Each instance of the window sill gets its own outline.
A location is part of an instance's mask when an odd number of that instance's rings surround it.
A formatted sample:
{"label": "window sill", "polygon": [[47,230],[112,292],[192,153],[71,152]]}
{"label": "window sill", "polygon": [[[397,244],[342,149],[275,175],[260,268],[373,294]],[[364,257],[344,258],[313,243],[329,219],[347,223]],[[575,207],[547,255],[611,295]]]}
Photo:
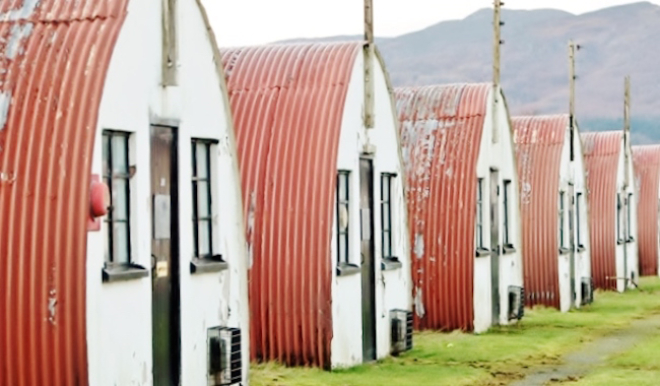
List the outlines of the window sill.
{"label": "window sill", "polygon": [[339,263],[337,267],[337,276],[346,277],[344,276],[349,276],[361,273],[361,269],[358,265],[346,263]]}
{"label": "window sill", "polygon": [[583,245],[579,245],[577,249],[577,252],[581,253],[586,251],[586,249]]}
{"label": "window sill", "polygon": [[559,254],[562,255],[566,255],[570,253],[570,249],[564,247],[560,247],[559,250]]}
{"label": "window sill", "polygon": [[503,247],[503,254],[505,255],[512,254],[516,252],[516,248],[511,244],[508,244]]}
{"label": "window sill", "polygon": [[625,242],[630,243],[631,243],[635,241],[634,237],[631,237]]}
{"label": "window sill", "polygon": [[618,239],[617,241],[617,245],[621,245],[625,243],[624,242],[622,239]]}
{"label": "window sill", "polygon": [[229,265],[226,261],[223,260],[222,255],[214,255],[214,256],[202,258],[194,258],[190,263],[190,270],[191,274],[196,274],[211,273],[220,272],[228,269]]}
{"label": "window sill", "polygon": [[402,267],[402,263],[400,262],[398,257],[392,256],[391,257],[387,257],[382,260],[381,263],[381,270],[384,271],[391,271],[399,269]]}
{"label": "window sill", "polygon": [[149,271],[145,268],[139,265],[133,264],[127,265],[115,265],[107,266],[102,269],[102,282],[107,283],[135,280],[150,276],[149,275]]}
{"label": "window sill", "polygon": [[478,257],[484,257],[489,256],[491,255],[491,251],[487,249],[482,248],[478,248],[475,253],[475,256]]}

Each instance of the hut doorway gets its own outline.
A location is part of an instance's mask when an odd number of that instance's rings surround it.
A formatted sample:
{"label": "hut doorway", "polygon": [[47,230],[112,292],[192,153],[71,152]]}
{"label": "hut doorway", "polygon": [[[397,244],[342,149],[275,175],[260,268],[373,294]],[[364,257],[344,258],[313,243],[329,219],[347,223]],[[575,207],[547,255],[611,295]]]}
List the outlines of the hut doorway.
{"label": "hut doorway", "polygon": [[152,290],[153,382],[156,385],[172,386],[179,385],[180,370],[179,283],[178,250],[178,171],[176,146],[177,144],[175,128],[162,126],[151,126],[151,182],[152,210],[152,239],[151,243],[152,259]]}
{"label": "hut doorway", "polygon": [[500,200],[499,199],[499,170],[492,168],[490,170],[490,220],[491,242],[491,276],[492,310],[492,325],[498,325],[500,320],[500,300],[499,277],[500,256],[499,223]]}
{"label": "hut doorway", "polygon": [[363,352],[363,361],[368,362],[376,359],[376,334],[375,263],[374,242],[373,238],[374,228],[373,214],[374,202],[374,181],[373,160],[366,158],[360,158],[360,203],[361,237],[362,301]]}

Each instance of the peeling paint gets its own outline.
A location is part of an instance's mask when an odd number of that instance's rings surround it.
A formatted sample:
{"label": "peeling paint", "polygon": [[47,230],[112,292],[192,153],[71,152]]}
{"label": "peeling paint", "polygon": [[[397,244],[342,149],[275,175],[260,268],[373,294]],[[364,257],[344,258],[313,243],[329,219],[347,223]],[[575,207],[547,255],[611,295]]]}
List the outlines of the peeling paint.
{"label": "peeling paint", "polygon": [[10,92],[0,92],[0,131],[4,130],[6,126],[8,119],[9,109],[11,105],[12,100],[12,96]]}
{"label": "peeling paint", "polygon": [[23,4],[20,8],[11,10],[0,14],[0,21],[14,21],[28,19],[34,12],[39,5],[42,0],[23,0]]}
{"label": "peeling paint", "polygon": [[421,259],[424,255],[424,241],[423,234],[416,234],[415,237],[414,248],[414,252],[417,259]]}
{"label": "peeling paint", "polygon": [[424,318],[425,314],[426,314],[422,295],[422,289],[419,287],[415,287],[414,306],[416,315],[420,318]]}
{"label": "peeling paint", "polygon": [[25,39],[30,36],[32,32],[34,27],[34,23],[28,23],[24,24],[16,24],[12,26],[10,32],[10,36],[6,46],[5,55],[4,53],[5,58],[12,60],[18,56],[24,54],[25,47],[23,43],[24,43]]}
{"label": "peeling paint", "polygon": [[55,319],[56,321],[56,307],[57,305],[56,290],[52,290],[49,292],[48,305],[48,314],[49,312],[48,321],[52,324],[56,324]]}

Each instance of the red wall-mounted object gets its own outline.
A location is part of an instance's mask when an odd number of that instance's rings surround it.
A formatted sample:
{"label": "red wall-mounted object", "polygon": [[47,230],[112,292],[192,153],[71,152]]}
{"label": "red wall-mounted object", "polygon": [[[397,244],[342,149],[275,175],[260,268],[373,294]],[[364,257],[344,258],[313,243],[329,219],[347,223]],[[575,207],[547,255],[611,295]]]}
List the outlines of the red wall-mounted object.
{"label": "red wall-mounted object", "polygon": [[101,221],[99,218],[107,214],[110,203],[110,198],[109,189],[107,185],[101,181],[100,176],[96,174],[91,176],[90,191],[90,210],[88,216],[88,225],[87,227],[88,231],[99,231],[101,227]]}

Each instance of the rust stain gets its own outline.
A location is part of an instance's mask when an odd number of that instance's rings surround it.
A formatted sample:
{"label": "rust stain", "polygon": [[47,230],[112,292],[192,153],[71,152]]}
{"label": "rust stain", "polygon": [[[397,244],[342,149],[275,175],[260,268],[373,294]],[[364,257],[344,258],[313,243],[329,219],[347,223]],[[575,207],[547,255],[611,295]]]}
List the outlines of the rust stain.
{"label": "rust stain", "polygon": [[559,240],[558,231],[558,194],[560,183],[560,171],[564,144],[567,139],[565,134],[569,119],[567,115],[516,117],[512,118],[520,187],[523,246],[522,252],[526,302],[528,306],[542,305],[559,308],[560,304],[558,261]]}
{"label": "rust stain", "polygon": [[608,277],[616,277],[616,204],[618,167],[623,137],[623,131],[609,131],[607,132],[594,132],[582,133],[583,148],[589,208],[590,238],[592,266],[592,275],[595,288],[612,290],[616,290],[616,280],[607,280]]}
{"label": "rust stain", "polygon": [[362,42],[349,43],[277,45],[223,50],[222,55],[236,132],[244,205],[252,264],[249,281],[251,317],[251,354],[253,359],[280,361],[289,365],[311,365],[330,368],[330,343],[332,338],[331,259],[331,244],[338,145],[346,95],[357,56],[362,49]]}
{"label": "rust stain", "polygon": [[636,146],[632,147],[637,196],[639,200],[638,205],[638,224],[639,266],[641,276],[658,276],[658,263],[659,231],[658,226],[660,178],[660,145],[648,145],[646,146]]}
{"label": "rust stain", "polygon": [[476,170],[491,84],[457,84],[442,86],[432,86],[395,89],[396,104],[400,122],[401,138],[407,183],[406,195],[408,204],[410,237],[413,250],[412,267],[415,325],[416,329],[451,330],[459,329],[472,330],[474,326],[473,293],[474,278],[475,230],[476,187],[477,177]]}
{"label": "rust stain", "polygon": [[86,227],[91,159],[99,106],[105,77],[116,38],[125,18],[128,0],[16,0],[0,2],[0,219],[0,369],[0,386],[61,385],[84,385],[88,384],[86,334]]}

